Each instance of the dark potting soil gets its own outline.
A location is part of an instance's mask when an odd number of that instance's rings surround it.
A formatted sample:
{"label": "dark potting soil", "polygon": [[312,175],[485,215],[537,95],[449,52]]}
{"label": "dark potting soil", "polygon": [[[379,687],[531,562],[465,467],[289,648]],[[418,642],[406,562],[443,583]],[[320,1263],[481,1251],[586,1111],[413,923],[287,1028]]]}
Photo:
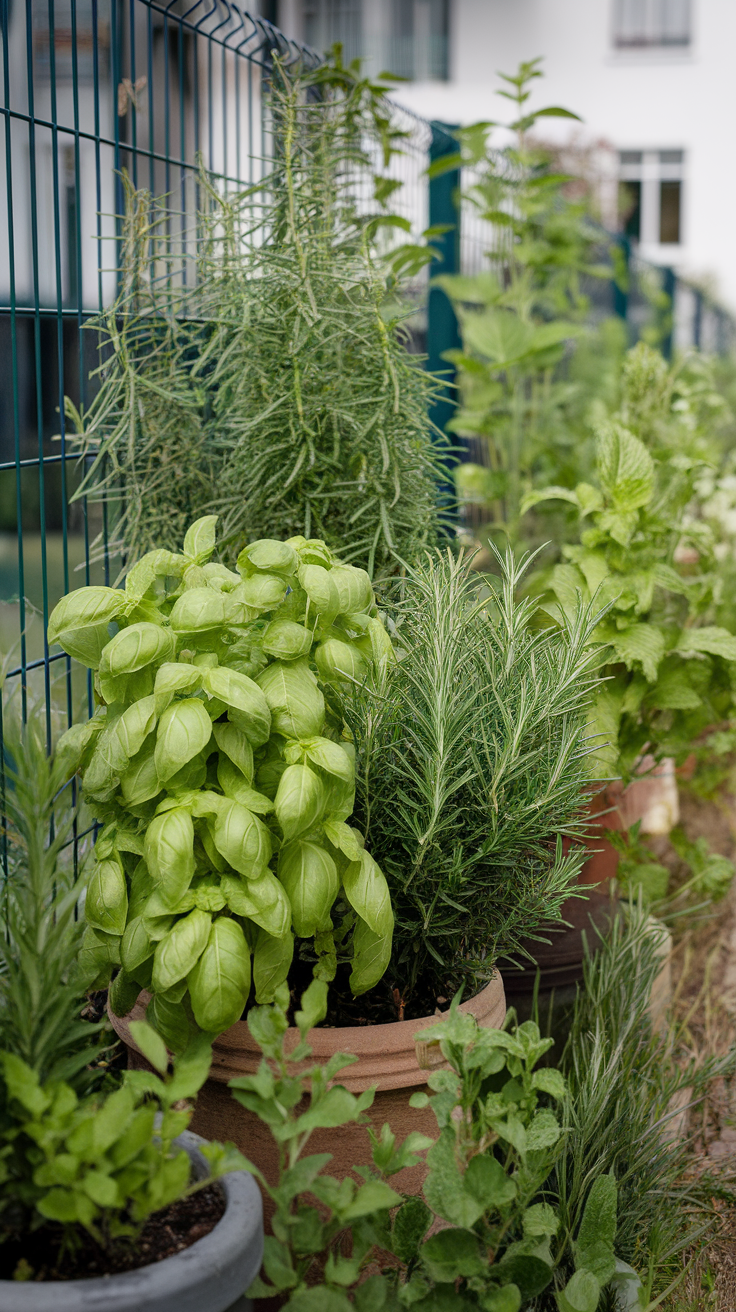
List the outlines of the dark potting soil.
{"label": "dark potting soil", "polygon": [[[350,966],[340,964],[335,979],[328,987],[328,1011],[322,1027],[342,1028],[390,1023],[401,1020],[415,1020],[447,1011],[458,986],[448,982],[446,989],[439,993],[425,985],[405,990],[390,980],[384,979],[378,985],[357,997],[352,994],[349,986]],[[300,1007],[301,994],[312,980],[312,962],[295,959],[289,975],[291,1002],[289,1013],[290,1023],[294,1024],[294,1014]]]}
{"label": "dark potting soil", "polygon": [[149,1218],[137,1240],[116,1239],[103,1249],[81,1226],[78,1233],[78,1247],[63,1249],[63,1230],[59,1225],[47,1224],[17,1241],[10,1239],[0,1245],[0,1280],[59,1281],[90,1278],[121,1273],[156,1263],[185,1249],[211,1232],[223,1216],[226,1204],[225,1193],[220,1184],[214,1183],[154,1214]]}

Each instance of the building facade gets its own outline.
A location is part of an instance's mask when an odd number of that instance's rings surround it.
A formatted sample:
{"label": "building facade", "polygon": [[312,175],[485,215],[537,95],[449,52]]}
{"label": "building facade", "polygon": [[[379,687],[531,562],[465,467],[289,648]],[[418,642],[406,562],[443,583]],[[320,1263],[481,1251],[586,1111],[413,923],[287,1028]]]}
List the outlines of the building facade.
{"label": "building facade", "polygon": [[561,142],[574,138],[581,147],[604,142],[619,183],[613,218],[648,261],[669,266],[709,288],[729,309],[736,310],[736,172],[729,160],[736,107],[736,82],[732,70],[732,53],[736,46],[736,3],[732,0],[278,0],[273,14],[285,30],[323,48],[341,38],[350,54],[364,54],[372,71],[386,66],[410,79],[394,97],[424,117],[455,125],[507,118],[511,106],[497,96],[499,71],[514,72],[521,61],[543,56],[544,81],[536,84],[534,104],[558,104],[574,110],[584,122],[571,128],[569,120],[545,120],[545,137]]}

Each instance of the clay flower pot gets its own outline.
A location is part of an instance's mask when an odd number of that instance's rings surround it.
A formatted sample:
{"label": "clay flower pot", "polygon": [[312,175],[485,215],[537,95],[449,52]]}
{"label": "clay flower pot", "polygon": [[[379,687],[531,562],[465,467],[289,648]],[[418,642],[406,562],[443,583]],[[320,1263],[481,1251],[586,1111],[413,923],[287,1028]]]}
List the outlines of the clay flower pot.
{"label": "clay flower pot", "polygon": [[[400,1140],[413,1130],[437,1137],[436,1121],[430,1109],[410,1109],[409,1096],[426,1086],[427,1072],[445,1065],[438,1051],[415,1041],[414,1036],[437,1021],[436,1015],[366,1027],[316,1028],[308,1033],[314,1061],[325,1062],[336,1052],[354,1053],[359,1060],[339,1074],[336,1081],[355,1094],[377,1085],[375,1100],[368,1114],[378,1132],[386,1121]],[[191,1125],[196,1132],[210,1138],[233,1141],[273,1184],[276,1178],[277,1148],[267,1127],[232,1097],[226,1084],[236,1076],[255,1073],[262,1057],[245,1021],[239,1022],[214,1041],[211,1074],[199,1095]],[[328,1173],[343,1179],[354,1167],[371,1163],[370,1143],[366,1126],[351,1124],[333,1129],[315,1131],[310,1138],[309,1153],[332,1153]],[[497,972],[481,993],[461,1004],[461,1010],[475,1016],[480,1026],[491,1028],[501,1027],[507,1010],[503,982]],[[145,1064],[129,1032],[129,1021],[143,1017],[147,999],[144,993],[127,1018],[109,1016],[115,1029],[128,1048],[129,1066]],[[399,1192],[418,1193],[426,1171],[420,1166],[402,1171],[391,1181]],[[287,1032],[287,1046],[292,1051],[298,1041],[298,1031],[294,1027]]]}

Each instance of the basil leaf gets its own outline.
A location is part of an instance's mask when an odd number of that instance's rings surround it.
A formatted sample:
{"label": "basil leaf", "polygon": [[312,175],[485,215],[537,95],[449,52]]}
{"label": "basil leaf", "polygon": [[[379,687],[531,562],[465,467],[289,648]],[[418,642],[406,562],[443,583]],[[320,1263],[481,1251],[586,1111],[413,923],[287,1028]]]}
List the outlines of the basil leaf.
{"label": "basil leaf", "polygon": [[140,914],[153,890],[153,883],[144,860],[140,860],[137,865],[130,880],[128,917],[129,923]]}
{"label": "basil leaf", "polygon": [[359,920],[356,925],[353,937],[353,961],[350,979],[350,989],[356,996],[375,986],[382,978],[388,966],[391,954],[392,940],[391,931],[385,934],[375,933],[363,920]]}
{"label": "basil leaf", "polygon": [[270,870],[266,870],[257,880],[243,880],[234,875],[222,874],[221,885],[231,910],[237,915],[248,919],[274,937],[283,937],[291,928],[291,908],[283,886]]}
{"label": "basil leaf", "polygon": [[253,749],[246,735],[232,723],[226,722],[213,724],[213,733],[220,753],[224,753],[242,774],[248,784],[253,784],[254,774]]}
{"label": "basil leaf", "polygon": [[254,542],[245,547],[238,556],[237,567],[241,574],[248,575],[254,570],[269,571],[291,575],[297,572],[299,561],[293,546],[279,540],[262,539]]}
{"label": "basil leaf", "polygon": [[291,906],[293,927],[299,937],[310,937],[328,926],[332,906],[339,892],[340,885],[335,863],[327,851],[315,843],[302,840],[285,843],[279,854],[278,875],[286,891]]}
{"label": "basil leaf", "polygon": [[220,666],[204,671],[203,685],[206,691],[240,713],[241,717],[238,724],[252,745],[258,747],[267,742],[271,731],[271,716],[267,700],[258,684],[242,673]]}
{"label": "basil leaf", "polygon": [[163,1039],[168,1049],[175,1054],[183,1052],[190,1041],[192,1028],[185,1012],[180,1003],[174,1003],[157,993],[151,1000],[146,1011],[146,1020]]}
{"label": "basil leaf", "polygon": [[233,869],[251,879],[257,879],[267,866],[272,854],[271,836],[265,825],[243,806],[236,802],[229,802],[218,811],[211,831],[216,848]]}
{"label": "basil leaf", "polygon": [[331,571],[318,564],[302,564],[298,571],[298,579],[309,600],[310,607],[318,613],[325,622],[336,616],[340,609],[340,595],[337,587],[331,577]]}
{"label": "basil leaf", "polygon": [[242,929],[234,920],[222,917],[213,922],[207,944],[198,962],[188,976],[190,1000],[196,1022],[204,1030],[214,1033],[219,1033],[229,1028],[239,1020],[245,1007],[250,989],[251,976],[250,955]]}
{"label": "basil leaf", "polygon": [[343,872],[342,881],[346,896],[351,905],[357,913],[377,935],[391,935],[393,928],[393,914],[388,886],[385,878],[377,864],[367,851],[362,848],[360,859],[349,864]]}
{"label": "basil leaf", "polygon": [[325,814],[338,821],[347,821],[352,814],[355,804],[355,782],[349,782],[332,775],[326,782]]}
{"label": "basil leaf", "polygon": [[69,779],[89,761],[95,742],[105,725],[105,720],[100,716],[95,716],[83,724],[74,725],[63,734],[57,743],[54,754],[54,764],[65,781]]}
{"label": "basil leaf", "polygon": [[279,783],[275,799],[275,811],[285,839],[291,839],[311,828],[322,813],[325,801],[325,789],[319,776],[306,765],[290,765],[284,770]]}
{"label": "basil leaf", "polygon": [[163,992],[189,974],[205,947],[209,937],[211,917],[200,909],[196,909],[175,923],[164,938],[158,943],[155,951],[152,981],[154,992]]}
{"label": "basil leaf", "polygon": [[61,599],[52,612],[48,622],[47,637],[49,646],[57,643],[69,654],[91,668],[97,668],[104,648],[109,641],[108,624],[122,614],[125,604],[125,594],[120,590],[102,586],[90,586],[77,589]]}
{"label": "basil leaf", "polygon": [[154,945],[146,929],[143,916],[138,914],[127,925],[121,941],[120,954],[123,966],[129,974],[139,968],[147,959],[153,955]]}
{"label": "basil leaf", "polygon": [[209,742],[212,734],[212,723],[201,700],[192,698],[171,704],[162,715],[158,727],[155,751],[155,764],[159,779],[164,783],[181,769],[189,761],[203,751]]}
{"label": "basil leaf", "polygon": [[337,589],[339,600],[339,614],[365,611],[374,603],[374,596],[370,578],[366,571],[352,566],[334,566],[330,572],[330,580]]}
{"label": "basil leaf", "polygon": [[146,832],[144,855],[149,872],[164,902],[171,907],[187,891],[195,872],[194,847],[194,828],[191,814],[184,808],[175,808],[153,818]]}
{"label": "basil leaf", "polygon": [[129,761],[137,754],[156,722],[156,713],[153,695],[143,698],[127,708],[112,727],[111,733],[120,748],[120,752],[126,768]]}
{"label": "basil leaf", "polygon": [[125,928],[128,908],[128,900],[125,876],[121,864],[117,859],[109,858],[98,862],[95,866],[87,890],[85,904],[85,917],[88,924],[109,934],[122,935]]}
{"label": "basil leaf", "polygon": [[287,933],[281,937],[273,937],[263,929],[259,929],[253,956],[253,980],[256,996],[256,1002],[260,1005],[272,1003],[276,990],[286,981],[293,957],[294,949],[294,939],[292,933]]}
{"label": "basil leaf", "polygon": [[204,587],[189,587],[177,600],[171,612],[170,619],[171,629],[178,634],[198,636],[221,628],[226,624],[226,595],[204,585]]}
{"label": "basil leaf", "polygon": [[216,526],[219,515],[206,515],[195,521],[186,532],[183,547],[184,555],[196,564],[201,565],[208,561],[215,548],[216,542]]}
{"label": "basil leaf", "polygon": [[109,982],[113,966],[120,966],[120,936],[106,934],[88,925],[84,932],[77,962],[75,976],[84,988],[95,987],[104,988]]}
{"label": "basil leaf", "polygon": [[261,639],[261,645],[264,652],[273,657],[284,660],[292,660],[307,656],[311,650],[313,639],[312,632],[302,625],[286,619],[276,619],[269,623]]}
{"label": "basil leaf", "polygon": [[157,549],[145,554],[129,571],[125,580],[125,593],[127,601],[140,602],[149,592],[154,590],[153,585],[158,584],[160,596],[154,600],[163,600],[163,583],[166,577],[180,578],[186,563],[184,557],[164,549]]}
{"label": "basil leaf", "polygon": [[[131,760],[127,769],[120,779],[120,788],[125,803],[130,807],[135,807],[155,797],[161,790],[162,785],[157,772],[155,761],[155,752],[156,742],[153,737],[149,737],[138,754]],[[83,789],[85,784],[83,776]]]}
{"label": "basil leaf", "polygon": [[319,673],[325,682],[336,682],[347,681],[362,682],[367,672],[367,664],[362,654],[357,647],[334,637],[318,645],[314,654]]}
{"label": "basil leaf", "polygon": [[105,647],[100,664],[100,673],[109,674],[114,677],[133,673],[151,664],[171,659],[175,652],[175,636],[167,629],[151,622],[141,622],[122,629]]}
{"label": "basil leaf", "polygon": [[154,686],[154,701],[156,714],[160,716],[170,703],[175,694],[188,694],[199,690],[202,684],[202,672],[196,665],[183,662],[166,662],[157,670]]}
{"label": "basil leaf", "polygon": [[113,1014],[119,1017],[124,1017],[131,1011],[137,1000],[141,990],[139,985],[127,975],[125,969],[119,971],[109,986],[108,997],[109,1004]]}
{"label": "basil leaf", "polygon": [[292,738],[306,738],[320,734],[324,726],[325,714],[324,698],[315,678],[304,661],[287,664],[274,660],[256,679],[264,694],[272,715],[272,730]]}
{"label": "basil leaf", "polygon": [[324,737],[315,737],[304,741],[301,745],[306,752],[308,759],[320,768],[352,785],[354,781],[354,763],[350,755],[342,745]]}
{"label": "basil leaf", "polygon": [[274,802],[263,794],[257,791],[248,784],[239,770],[225,755],[218,760],[217,771],[218,782],[226,797],[239,803],[255,814],[268,814],[274,810]]}
{"label": "basil leaf", "polygon": [[336,821],[331,817],[324,821],[324,832],[331,843],[337,848],[352,862],[360,862],[363,846],[363,839],[359,832],[341,821]]}
{"label": "basil leaf", "polygon": [[279,606],[284,599],[288,586],[286,580],[274,574],[256,573],[245,578],[238,590],[238,596],[244,600],[247,606],[257,611],[271,610]]}

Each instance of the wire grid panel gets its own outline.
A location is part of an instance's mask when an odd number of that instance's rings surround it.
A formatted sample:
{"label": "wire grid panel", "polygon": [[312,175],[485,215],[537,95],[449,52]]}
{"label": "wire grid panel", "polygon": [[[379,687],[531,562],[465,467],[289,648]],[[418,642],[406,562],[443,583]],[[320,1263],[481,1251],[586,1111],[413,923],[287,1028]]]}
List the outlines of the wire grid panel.
{"label": "wire grid panel", "polygon": [[89,582],[109,582],[118,570],[106,549],[99,564],[90,563],[90,543],[100,532],[107,545],[107,507],[70,500],[82,474],[67,442],[64,395],[78,407],[88,403],[96,385],[91,375],[99,363],[97,335],[85,324],[115,300],[124,170],[134,184],[161,198],[172,259],[166,276],[187,279],[200,161],[226,191],[258,181],[268,147],[265,90],[274,49],[287,62],[318,63],[317,54],[286,40],[274,27],[224,0],[14,0],[0,0],[3,90],[0,156],[7,198],[0,208],[0,644],[8,693],[17,699],[24,718],[31,705],[42,706],[49,745],[56,730],[92,712],[92,680],[60,651],[47,648],[45,621],[63,593]]}

